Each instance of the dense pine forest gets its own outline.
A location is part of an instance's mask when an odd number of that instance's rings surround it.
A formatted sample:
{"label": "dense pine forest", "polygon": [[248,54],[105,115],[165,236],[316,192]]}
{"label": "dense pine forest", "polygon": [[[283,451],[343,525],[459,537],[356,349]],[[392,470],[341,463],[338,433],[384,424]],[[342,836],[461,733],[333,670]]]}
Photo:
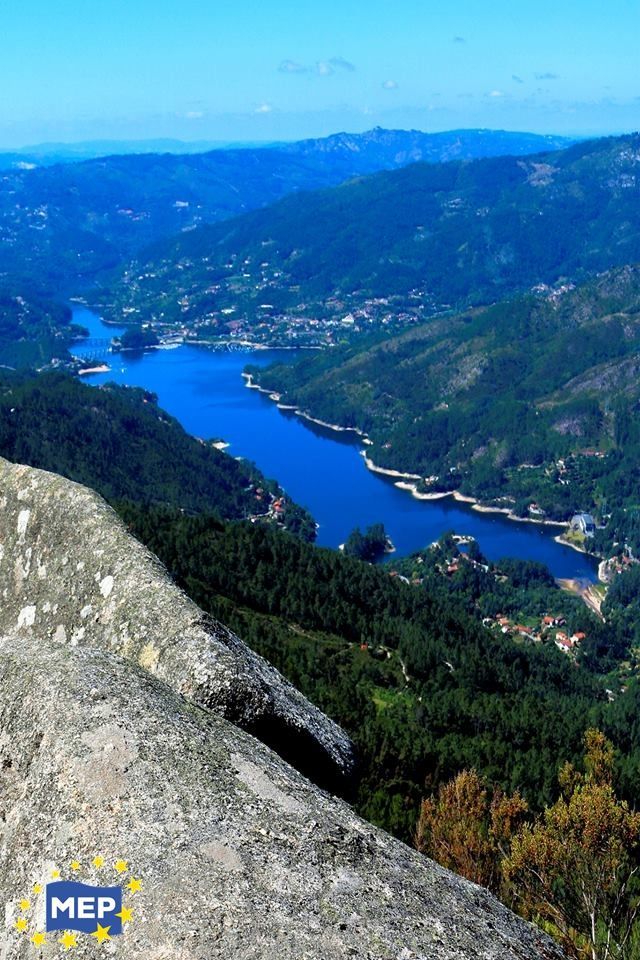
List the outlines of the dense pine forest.
{"label": "dense pine forest", "polygon": [[[196,602],[228,624],[352,734],[360,756],[360,771],[351,791],[360,812],[410,841],[422,798],[467,766],[508,790],[520,789],[534,811],[555,799],[557,772],[564,760],[578,761],[584,732],[590,724],[603,728],[619,748],[616,779],[626,797],[640,789],[640,727],[630,721],[640,696],[628,659],[640,616],[632,601],[635,581],[621,578],[609,601],[611,622],[605,627],[576,599],[558,590],[544,567],[520,561],[505,561],[492,569],[473,551],[454,576],[442,576],[441,556],[459,548],[446,537],[439,550],[378,566],[304,542],[313,528],[305,512],[288,502],[290,534],[264,518],[257,524],[243,520],[270,487],[254,469],[189,436],[142,391],[112,387],[93,389],[61,374],[35,377],[4,375],[0,408],[0,455],[56,471],[96,488],[115,506],[134,533],[162,559],[172,574]],[[570,630],[588,634],[577,661],[548,645],[501,636],[482,623],[499,612],[510,616],[535,618],[562,609]]]}

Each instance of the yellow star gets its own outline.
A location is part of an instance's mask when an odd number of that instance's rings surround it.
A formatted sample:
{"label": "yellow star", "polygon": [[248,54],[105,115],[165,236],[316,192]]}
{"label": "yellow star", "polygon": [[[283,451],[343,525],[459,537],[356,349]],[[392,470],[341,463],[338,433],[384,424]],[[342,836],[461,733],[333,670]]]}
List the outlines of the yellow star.
{"label": "yellow star", "polygon": [[77,938],[76,934],[65,930],[62,937],[57,941],[67,950],[78,946]]}
{"label": "yellow star", "polygon": [[53,880],[55,880],[59,879],[61,875],[59,870],[55,869],[54,868],[51,872],[51,876]]}
{"label": "yellow star", "polygon": [[104,927],[98,924],[96,930],[90,935],[96,938],[99,943],[102,943],[107,940],[110,940],[111,938],[109,934],[110,926]]}
{"label": "yellow star", "polygon": [[26,932],[28,927],[28,923],[25,917],[20,917],[15,923],[15,927],[22,932]]}
{"label": "yellow star", "polygon": [[133,920],[133,913],[132,909],[123,906],[120,912],[116,913],[115,916],[121,919],[122,923],[127,923]]}
{"label": "yellow star", "polygon": [[93,865],[97,868],[101,868],[104,864],[104,858],[101,856],[96,856],[93,861]]}
{"label": "yellow star", "polygon": [[71,869],[75,871],[79,870],[81,865],[78,860],[73,860],[70,865]]}
{"label": "yellow star", "polygon": [[34,895],[37,895],[42,893],[43,889],[42,885],[41,885],[37,883],[33,885],[33,891]]}
{"label": "yellow star", "polygon": [[19,904],[22,911],[26,911],[29,909],[31,905],[29,900],[27,899],[22,899]]}
{"label": "yellow star", "polygon": [[131,893],[139,892],[141,889],[141,881],[133,877],[127,885],[127,889],[129,889]]}
{"label": "yellow star", "polygon": [[44,944],[46,940],[45,934],[41,932],[35,932],[30,939],[33,944],[37,946],[40,946]]}
{"label": "yellow star", "polygon": [[120,859],[114,865],[115,869],[118,873],[122,873],[127,871],[128,867],[127,861]]}

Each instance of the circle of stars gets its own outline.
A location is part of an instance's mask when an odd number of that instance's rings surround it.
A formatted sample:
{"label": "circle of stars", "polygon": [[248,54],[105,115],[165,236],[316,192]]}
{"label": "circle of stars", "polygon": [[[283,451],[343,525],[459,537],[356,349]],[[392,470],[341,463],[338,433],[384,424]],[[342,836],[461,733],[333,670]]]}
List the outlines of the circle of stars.
{"label": "circle of stars", "polygon": [[[47,933],[32,929],[33,913],[33,905],[31,900],[25,897],[18,901],[19,916],[13,925],[20,933],[26,935],[31,943],[37,947],[43,947],[47,942]],[[66,952],[78,947],[78,933],[65,930],[57,940]],[[90,934],[100,945],[112,939],[109,932],[111,928],[97,923],[96,930]],[[134,920],[134,910],[130,907],[123,905],[116,915],[121,921],[123,927]],[[131,896],[142,891],[141,879],[131,876],[125,886]],[[128,862],[122,858],[111,864],[116,873],[122,877],[130,873]],[[93,858],[92,865],[98,871],[109,867],[103,856],[98,855]],[[31,894],[37,898],[44,893],[44,884],[34,883]],[[69,869],[75,873],[83,866],[79,860],[75,859],[69,863]],[[55,881],[61,878],[61,871],[54,867],[50,873],[50,880]]]}

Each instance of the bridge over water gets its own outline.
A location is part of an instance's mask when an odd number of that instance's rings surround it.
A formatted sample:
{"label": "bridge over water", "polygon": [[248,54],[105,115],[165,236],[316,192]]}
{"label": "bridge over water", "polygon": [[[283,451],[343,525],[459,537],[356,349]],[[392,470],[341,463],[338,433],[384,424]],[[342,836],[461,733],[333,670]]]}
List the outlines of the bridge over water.
{"label": "bridge over water", "polygon": [[70,348],[72,355],[83,360],[100,361],[106,359],[108,355],[112,353],[111,343],[111,339],[107,338],[97,338],[93,337],[84,339],[73,344]]}

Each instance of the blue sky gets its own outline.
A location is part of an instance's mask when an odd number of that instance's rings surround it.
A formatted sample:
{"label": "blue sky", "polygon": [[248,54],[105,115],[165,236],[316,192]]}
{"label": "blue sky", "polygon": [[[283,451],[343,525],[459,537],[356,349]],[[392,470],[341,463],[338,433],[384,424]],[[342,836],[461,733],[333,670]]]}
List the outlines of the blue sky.
{"label": "blue sky", "polygon": [[427,0],[326,0],[321,4],[299,0],[245,1],[197,0],[33,0],[27,4],[6,0],[0,3],[0,148],[53,140],[162,137],[258,140],[324,135],[341,129],[362,130],[378,125],[436,130],[476,126],[576,134],[620,132],[640,128],[640,73],[637,50],[640,27],[640,0],[564,2],[560,0],[466,0],[446,3]]}

